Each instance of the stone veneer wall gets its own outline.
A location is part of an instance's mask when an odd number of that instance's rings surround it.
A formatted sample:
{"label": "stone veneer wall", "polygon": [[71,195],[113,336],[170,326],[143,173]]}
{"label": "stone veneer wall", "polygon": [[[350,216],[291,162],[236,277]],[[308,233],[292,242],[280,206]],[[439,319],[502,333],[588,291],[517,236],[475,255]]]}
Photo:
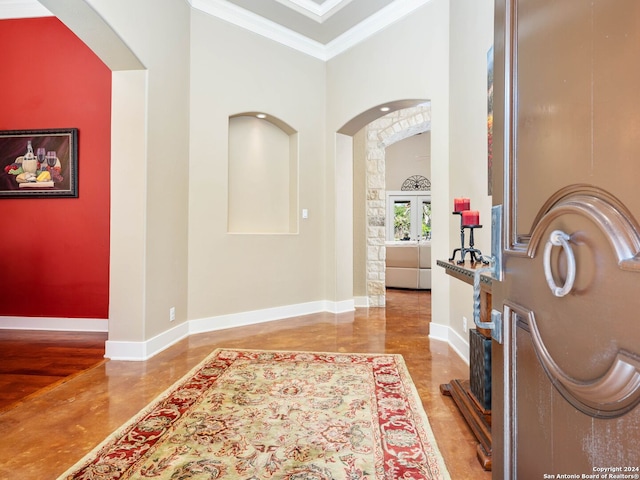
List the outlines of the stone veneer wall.
{"label": "stone veneer wall", "polygon": [[385,148],[390,145],[408,137],[430,130],[431,126],[430,106],[428,104],[411,108],[399,110],[384,116],[369,124],[366,128],[366,180],[367,252],[366,268],[367,276],[367,289],[368,305],[372,307],[383,307],[385,303],[385,269],[386,265],[385,232],[386,210],[385,160]]}

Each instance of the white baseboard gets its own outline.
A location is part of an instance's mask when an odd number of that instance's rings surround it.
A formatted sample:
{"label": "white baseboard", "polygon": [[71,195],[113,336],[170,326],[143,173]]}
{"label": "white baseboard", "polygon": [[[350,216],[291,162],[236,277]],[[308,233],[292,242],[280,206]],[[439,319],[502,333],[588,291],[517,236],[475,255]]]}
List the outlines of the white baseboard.
{"label": "white baseboard", "polygon": [[262,323],[321,312],[327,312],[337,314],[351,311],[355,309],[353,299],[339,302],[319,301],[264,309],[191,320],[175,327],[151,339],[141,342],[106,341],[105,357],[115,360],[122,360],[139,361],[148,359],[182,339],[190,335]]}
{"label": "white baseboard", "polygon": [[339,302],[321,301],[251,311],[217,316],[189,321],[189,334],[200,333],[261,323],[322,312],[327,312],[337,314],[355,310],[353,299]]}
{"label": "white baseboard", "polygon": [[40,317],[18,317],[0,316],[0,329],[25,330],[71,331],[96,332],[108,332],[108,319],[68,318]]}
{"label": "white baseboard", "polygon": [[[105,345],[105,357],[113,360],[142,361],[150,358],[188,336],[194,334],[245,326],[322,312],[327,312],[336,314],[353,311],[363,296],[356,303],[356,299],[337,302],[329,301],[311,302],[191,320],[178,325],[148,340],[139,342],[131,341],[107,341]],[[108,319],[90,319],[23,317],[0,317],[0,329],[48,330],[55,331],[83,331],[108,332]],[[469,343],[450,327],[432,322],[430,326],[430,338],[447,342],[464,361],[469,364]]]}
{"label": "white baseboard", "polygon": [[430,338],[447,342],[451,347],[460,357],[468,365],[470,361],[469,358],[469,343],[454,330],[449,326],[439,324],[431,322],[430,327]]}
{"label": "white baseboard", "polygon": [[146,341],[141,342],[121,341],[112,341],[108,340],[105,344],[105,357],[113,360],[130,361],[142,361],[150,358],[171,346],[181,340],[189,336],[189,326],[187,321],[174,327]]}

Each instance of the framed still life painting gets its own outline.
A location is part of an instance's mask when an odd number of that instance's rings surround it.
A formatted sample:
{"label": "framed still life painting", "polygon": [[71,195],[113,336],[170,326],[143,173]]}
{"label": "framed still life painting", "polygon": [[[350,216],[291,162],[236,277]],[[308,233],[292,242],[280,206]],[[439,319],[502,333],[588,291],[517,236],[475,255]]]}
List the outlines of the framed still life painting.
{"label": "framed still life painting", "polygon": [[78,130],[74,128],[66,129],[0,131],[0,198],[41,197],[67,197],[76,198],[78,194]]}

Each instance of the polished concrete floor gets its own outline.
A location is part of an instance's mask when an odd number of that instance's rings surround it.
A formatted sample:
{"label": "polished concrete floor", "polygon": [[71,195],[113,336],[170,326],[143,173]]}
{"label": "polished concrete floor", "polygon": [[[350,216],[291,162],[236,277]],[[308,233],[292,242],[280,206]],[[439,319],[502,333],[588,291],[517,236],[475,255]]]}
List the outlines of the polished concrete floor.
{"label": "polished concrete floor", "polygon": [[9,408],[13,408],[17,403],[27,400],[33,395],[38,395],[48,388],[55,388],[58,384],[68,381],[76,375],[104,361],[105,343],[109,334],[102,332],[63,332],[8,330],[0,329],[0,402],[0,413]]}
{"label": "polished concrete floor", "polygon": [[492,474],[483,470],[476,458],[476,441],[451,399],[440,394],[438,386],[455,378],[468,378],[468,367],[446,343],[428,339],[431,306],[429,292],[389,290],[386,308],[358,309],[354,312],[336,315],[324,313],[294,318],[252,326],[194,335],[182,341],[144,362],[108,361],[30,397],[0,415],[0,479],[39,480],[54,479],[82,457],[111,433],[218,347],[281,350],[392,353],[402,354],[419,393],[452,479],[490,479]]}

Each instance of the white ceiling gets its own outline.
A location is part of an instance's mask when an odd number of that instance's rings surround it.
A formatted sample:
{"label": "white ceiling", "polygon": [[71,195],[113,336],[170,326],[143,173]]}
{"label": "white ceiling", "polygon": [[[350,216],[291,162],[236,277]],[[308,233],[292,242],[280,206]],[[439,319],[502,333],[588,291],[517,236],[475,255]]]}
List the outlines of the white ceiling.
{"label": "white ceiling", "polygon": [[398,3],[393,0],[229,0],[225,3],[230,3],[276,23],[322,44],[326,44],[347,32],[354,27],[391,4]]}
{"label": "white ceiling", "polygon": [[[185,0],[194,8],[321,59],[326,60],[354,45],[425,4],[431,0]],[[45,16],[52,14],[36,0],[0,0],[0,19]]]}

